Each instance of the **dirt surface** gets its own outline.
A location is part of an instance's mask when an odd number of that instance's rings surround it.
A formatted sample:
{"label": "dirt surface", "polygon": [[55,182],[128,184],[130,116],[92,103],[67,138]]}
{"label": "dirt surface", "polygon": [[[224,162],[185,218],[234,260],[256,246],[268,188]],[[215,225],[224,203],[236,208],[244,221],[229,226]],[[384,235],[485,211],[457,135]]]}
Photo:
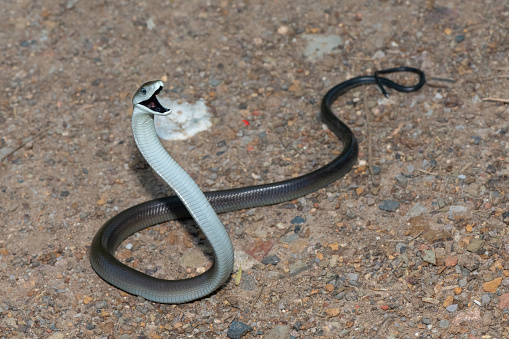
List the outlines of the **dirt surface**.
{"label": "dirt surface", "polygon": [[[1,338],[45,337],[56,338],[96,337],[133,338],[291,338],[499,338],[508,336],[509,272],[508,105],[482,98],[509,99],[508,8],[507,1],[295,1],[291,6],[282,1],[44,1],[6,1],[0,8],[1,81],[0,118],[0,328]],[[221,215],[243,268],[238,286],[233,278],[209,298],[182,305],[157,304],[125,293],[102,281],[89,266],[88,253],[92,237],[105,221],[127,207],[172,193],[141,158],[130,132],[131,97],[142,82],[163,78],[167,97],[193,102],[203,98],[213,113],[213,128],[188,140],[164,144],[205,191],[277,181],[303,174],[326,164],[342,147],[318,120],[319,102],[328,89],[345,79],[400,65],[419,67],[425,71],[430,83],[417,93],[392,93],[386,100],[373,85],[352,91],[339,100],[335,112],[353,128],[360,142],[359,164],[346,176],[327,188],[290,203]],[[119,248],[118,257],[140,270],[160,277],[181,278],[201,272],[211,264],[199,235],[190,222],[162,224],[128,238]],[[310,42],[329,37],[340,44],[323,55],[304,55]],[[407,84],[416,79],[396,76]],[[369,138],[373,144],[370,158],[367,146]],[[372,178],[367,165],[374,166]]]}

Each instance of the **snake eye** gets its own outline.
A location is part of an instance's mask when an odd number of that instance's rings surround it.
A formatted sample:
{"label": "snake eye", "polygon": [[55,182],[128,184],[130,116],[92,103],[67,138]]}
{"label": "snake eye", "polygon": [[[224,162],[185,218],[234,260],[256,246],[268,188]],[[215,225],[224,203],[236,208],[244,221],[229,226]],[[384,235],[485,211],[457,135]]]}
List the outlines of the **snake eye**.
{"label": "snake eye", "polygon": [[146,95],[147,92],[145,88],[142,88],[141,91],[142,95]]}

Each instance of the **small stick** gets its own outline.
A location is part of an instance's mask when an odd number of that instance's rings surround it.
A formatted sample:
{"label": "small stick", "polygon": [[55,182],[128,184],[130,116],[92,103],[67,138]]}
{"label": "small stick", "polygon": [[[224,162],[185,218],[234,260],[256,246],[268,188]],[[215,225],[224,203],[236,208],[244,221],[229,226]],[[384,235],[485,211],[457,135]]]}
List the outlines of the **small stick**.
{"label": "small stick", "polygon": [[505,103],[509,103],[509,99],[498,98],[486,97],[488,98],[483,98],[482,101],[498,102]]}
{"label": "small stick", "polygon": [[453,83],[457,82],[455,81],[457,80],[447,78],[433,77],[432,76],[430,80],[437,81]]}
{"label": "small stick", "polygon": [[27,144],[47,131],[54,126],[52,123],[51,125],[44,129],[39,132],[33,136],[30,137],[23,142],[18,146],[14,148],[8,153],[3,156],[0,155],[0,162],[1,162],[8,157],[16,152]]}
{"label": "small stick", "polygon": [[260,291],[256,297],[256,298],[253,304],[256,304],[260,298],[264,289],[264,288],[263,284],[260,290]]}

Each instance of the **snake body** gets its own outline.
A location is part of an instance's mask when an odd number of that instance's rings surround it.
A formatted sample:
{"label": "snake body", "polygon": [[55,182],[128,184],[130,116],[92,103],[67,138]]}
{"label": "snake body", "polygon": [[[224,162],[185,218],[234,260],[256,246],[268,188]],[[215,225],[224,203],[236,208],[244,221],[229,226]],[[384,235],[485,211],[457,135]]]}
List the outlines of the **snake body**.
{"label": "snake body", "polygon": [[[150,201],[132,207],[116,215],[104,224],[94,237],[90,250],[90,262],[95,271],[107,282],[129,293],[141,296],[152,301],[164,303],[184,303],[206,296],[224,284],[232,273],[234,253],[232,244],[227,232],[216,214],[242,209],[275,204],[291,200],[321,189],[348,173],[356,161],[358,153],[358,145],[355,137],[350,128],[332,113],[331,106],[337,98],[353,88],[366,84],[377,84],[386,95],[385,87],[404,92],[411,92],[420,89],[425,83],[425,74],[416,68],[400,67],[377,72],[372,76],[363,76],[351,79],[337,85],[326,93],[322,101],[321,108],[321,119],[342,142],[343,149],[339,156],[321,168],[299,177],[275,183],[203,193],[191,178],[170,156],[162,146],[156,134],[153,119],[153,115],[166,115],[171,113],[159,104],[156,96],[163,88],[162,81],[152,81],[141,86],[133,97],[133,110],[132,127],[135,140],[140,151],[154,171],[175,191],[176,195]],[[149,276],[119,262],[113,255],[122,241],[134,233],[151,226],[171,220],[191,218],[195,220],[210,243],[214,252],[214,263],[210,269],[195,277],[179,280],[165,280]],[[396,72],[410,72],[419,75],[418,84],[411,86],[403,86],[378,75]]]}

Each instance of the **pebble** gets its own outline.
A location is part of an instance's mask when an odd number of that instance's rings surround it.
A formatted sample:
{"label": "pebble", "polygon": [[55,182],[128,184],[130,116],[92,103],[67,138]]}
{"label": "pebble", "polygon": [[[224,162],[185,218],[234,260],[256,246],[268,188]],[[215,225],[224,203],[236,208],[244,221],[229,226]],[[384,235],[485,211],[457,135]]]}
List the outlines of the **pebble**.
{"label": "pebble", "polygon": [[402,254],[406,252],[407,245],[404,243],[397,243],[395,246],[395,252],[398,253]]}
{"label": "pebble", "polygon": [[395,179],[400,186],[405,187],[407,186],[408,182],[408,178],[401,174],[400,174],[396,176]]}
{"label": "pebble", "polygon": [[227,337],[231,339],[240,339],[249,332],[253,330],[253,328],[246,324],[245,323],[234,320],[230,325],[227,331]]}
{"label": "pebble", "polygon": [[462,214],[467,212],[467,207],[463,206],[449,206],[449,214],[453,215],[456,214]]}
{"label": "pebble", "polygon": [[269,255],[271,256],[264,257],[261,262],[266,265],[276,265],[280,262],[280,258],[276,255]]}
{"label": "pebble", "polygon": [[305,222],[305,219],[300,216],[298,216],[294,217],[291,221],[291,224],[301,224]]}
{"label": "pebble", "polygon": [[436,265],[436,255],[434,251],[432,250],[424,250],[421,256],[423,260],[434,265]]}
{"label": "pebble", "polygon": [[442,319],[439,323],[439,327],[445,329],[447,329],[449,326],[449,321],[445,319]]}
{"label": "pebble", "polygon": [[428,318],[422,318],[421,322],[426,325],[430,325],[431,324],[431,320]]}
{"label": "pebble", "polygon": [[103,309],[107,307],[108,306],[108,302],[104,300],[102,300],[95,303],[95,308],[98,309]]}
{"label": "pebble", "polygon": [[356,216],[355,212],[349,209],[346,211],[346,215],[349,219],[353,219],[357,217]]}
{"label": "pebble", "polygon": [[290,334],[291,334],[292,330],[290,326],[282,325],[278,325],[272,329],[266,336],[265,338],[268,339],[285,339],[289,338]]}
{"label": "pebble", "polygon": [[496,292],[501,283],[503,278],[501,277],[489,281],[482,284],[482,287],[485,292],[489,292],[494,293]]}
{"label": "pebble", "polygon": [[418,202],[406,213],[405,218],[405,220],[407,220],[421,215],[428,212],[427,208],[420,202]]}
{"label": "pebble", "polygon": [[457,311],[458,307],[458,304],[452,304],[448,306],[447,305],[446,309],[449,313],[453,313]]}
{"label": "pebble", "polygon": [[481,297],[481,304],[484,306],[488,305],[491,301],[491,297],[490,297],[489,293],[484,293]]}
{"label": "pebble", "polygon": [[295,233],[291,233],[281,238],[281,241],[285,243],[291,243],[300,238],[299,234]]}
{"label": "pebble", "polygon": [[334,53],[338,53],[339,49],[338,46],[342,46],[342,38],[338,35],[311,34],[302,34],[302,38],[307,40],[306,46],[304,52],[305,57],[311,61],[315,61],[322,58],[325,54]]}
{"label": "pebble", "polygon": [[438,197],[440,198],[437,198],[437,201],[439,208],[444,208],[445,206],[445,201],[442,197]]}
{"label": "pebble", "polygon": [[456,256],[450,256],[446,257],[444,262],[446,267],[453,267],[457,265],[459,258]]}
{"label": "pebble", "polygon": [[312,266],[302,262],[296,262],[298,263],[290,264],[289,269],[289,273],[290,277],[296,276],[306,270],[310,269],[311,267]]}
{"label": "pebble", "polygon": [[467,251],[476,253],[480,248],[482,248],[485,242],[484,240],[478,238],[474,238],[472,239],[471,239],[469,244],[467,247]]}
{"label": "pebble", "polygon": [[399,206],[399,202],[391,200],[383,200],[378,206],[379,209],[384,211],[388,211],[392,212],[396,210]]}
{"label": "pebble", "polygon": [[210,86],[216,87],[217,86],[221,83],[221,80],[211,79],[212,80],[208,80],[210,81],[208,82]]}
{"label": "pebble", "polygon": [[357,282],[358,278],[359,278],[359,274],[355,273],[347,273],[346,276],[349,282]]}
{"label": "pebble", "polygon": [[246,246],[245,251],[247,253],[256,259],[261,261],[267,254],[271,249],[272,248],[274,243],[271,241],[256,240]]}
{"label": "pebble", "polygon": [[180,259],[180,263],[182,267],[188,267],[195,268],[203,266],[205,259],[203,253],[198,253],[192,252],[190,253],[185,253]]}
{"label": "pebble", "polygon": [[479,266],[481,262],[477,259],[476,255],[468,253],[463,253],[460,257],[458,261],[458,265],[462,266],[471,272],[475,271]]}
{"label": "pebble", "polygon": [[505,293],[500,296],[499,303],[498,307],[501,309],[509,308],[509,293]]}

